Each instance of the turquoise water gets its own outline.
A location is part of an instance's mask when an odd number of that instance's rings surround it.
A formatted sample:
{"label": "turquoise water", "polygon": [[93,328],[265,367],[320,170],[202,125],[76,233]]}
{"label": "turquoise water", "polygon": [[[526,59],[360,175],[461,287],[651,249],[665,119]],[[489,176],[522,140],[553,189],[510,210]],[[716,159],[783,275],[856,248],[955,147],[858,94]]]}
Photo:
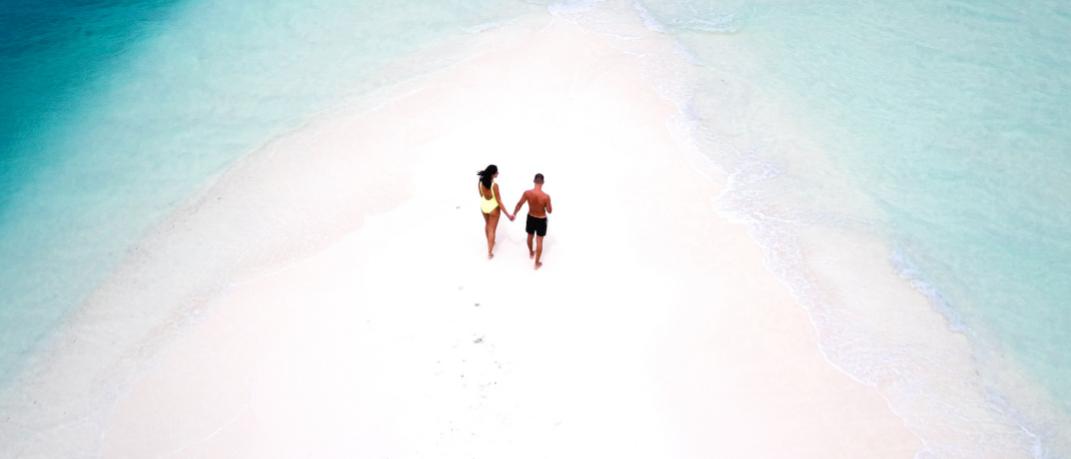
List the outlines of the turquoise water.
{"label": "turquoise water", "polygon": [[37,343],[105,278],[135,241],[185,198],[212,179],[237,158],[347,98],[394,82],[375,78],[396,57],[507,16],[503,8],[484,1],[425,1],[393,2],[326,0],[315,2],[255,1],[19,1],[6,3],[0,21],[0,76],[6,83],[0,86],[0,260],[0,382],[11,375]]}
{"label": "turquoise water", "polygon": [[[788,173],[746,191],[753,200],[783,201],[783,218],[826,218],[853,225],[887,241],[896,250],[889,260],[924,289],[955,329],[970,336],[984,371],[986,360],[1009,357],[1048,392],[1056,408],[1071,414],[1071,316],[1066,307],[1071,295],[1071,174],[1065,163],[1071,139],[1071,7],[1059,2],[868,1],[646,0],[632,5],[656,27],[677,39],[698,64],[759,86],[805,124],[833,166],[877,207],[876,214],[843,204],[843,188],[814,173]],[[0,221],[0,379],[12,375],[40,341],[107,276],[131,245],[171,210],[240,157],[322,111],[392,81],[376,75],[391,61],[440,40],[559,2],[322,0],[314,2],[252,1],[17,1],[6,3],[0,23]],[[721,136],[747,134],[759,138],[739,157],[718,157],[728,169],[747,168],[757,156],[769,170],[808,171],[797,156],[766,148],[778,137],[729,114],[749,101],[713,97],[728,85],[712,72],[695,90],[693,114]],[[1066,435],[1071,426],[1050,425],[1026,411],[1021,422],[1044,440]],[[747,66],[731,68],[722,53],[737,48],[751,57]],[[994,381],[995,397],[1009,397],[1009,412],[1025,411]],[[573,2],[565,5],[580,10],[600,2]]]}
{"label": "turquoise water", "polygon": [[[1071,5],[1061,2],[898,2],[896,6],[832,3],[815,7],[782,8],[757,22],[768,33],[765,45],[778,56],[777,74],[792,84],[806,104],[853,139],[850,148],[836,149],[837,160],[858,176],[860,185],[879,202],[887,217],[889,235],[960,317],[980,335],[1007,348],[1052,391],[1064,410],[1071,410],[1071,316],[1066,307],[1071,298],[1071,209],[1071,170],[1065,166],[1071,141],[1071,51]],[[815,34],[820,29],[822,41],[791,39]]]}
{"label": "turquoise water", "polygon": [[[1048,415],[1025,412],[999,383],[995,359],[1009,358],[1049,392],[1050,408],[1071,414],[1071,315],[1067,307],[1071,300],[1071,172],[1067,165],[1071,134],[1071,4],[1062,1],[941,1],[864,1],[696,1],[643,1],[651,17],[686,44],[702,63],[718,70],[722,56],[710,51],[712,44],[729,40],[755,54],[753,64],[741,75],[790,102],[785,108],[806,126],[822,128],[807,133],[819,141],[834,166],[879,208],[876,217],[830,206],[842,199],[842,188],[826,189],[821,177],[787,175],[771,188],[751,192],[760,199],[791,201],[795,211],[781,215],[788,220],[806,212],[851,222],[888,241],[895,251],[890,261],[932,298],[935,307],[948,317],[951,328],[969,335],[984,375],[1005,408],[1043,441],[1035,454],[1056,457],[1068,453],[1047,448],[1047,440],[1065,441],[1071,426],[1054,424]],[[788,154],[768,152],[757,155],[777,169],[807,169]],[[717,122],[719,106],[695,106],[703,122]],[[739,159],[721,158],[730,168],[742,166]]]}
{"label": "turquoise water", "polygon": [[[93,192],[92,186],[71,186],[66,193],[57,189],[58,182],[79,180],[69,175],[49,183],[36,177],[39,171],[75,154],[73,147],[65,151],[51,147],[53,134],[78,121],[80,102],[91,96],[92,86],[86,83],[103,77],[130,52],[131,45],[160,27],[176,2],[117,2],[110,4],[89,4],[85,2],[17,0],[5,3],[0,22],[0,87],[0,260],[0,294],[5,300],[0,306],[0,375],[10,376],[30,344],[53,325],[60,314],[74,303],[106,273],[87,274],[65,269],[72,264],[90,267],[90,273],[102,267],[100,256],[88,262],[87,251],[107,252],[107,248],[84,248],[62,243],[60,239],[75,238],[83,221],[58,215],[80,197],[74,193]],[[85,234],[83,238],[93,237],[93,244],[108,244],[107,239]],[[35,196],[30,188],[42,188]]]}
{"label": "turquoise water", "polygon": [[858,182],[880,205],[887,217],[888,234],[955,312],[984,339],[994,340],[1007,348],[1050,389],[1066,411],[1071,407],[1071,318],[1066,307],[1071,300],[1071,196],[1071,170],[1065,166],[1071,141],[1071,44],[1071,5],[1063,2],[926,2],[897,2],[894,7],[876,2],[838,2],[780,7],[753,21],[762,31],[776,77],[786,80],[813,113],[835,125],[851,142],[834,141],[836,160],[859,178]]}

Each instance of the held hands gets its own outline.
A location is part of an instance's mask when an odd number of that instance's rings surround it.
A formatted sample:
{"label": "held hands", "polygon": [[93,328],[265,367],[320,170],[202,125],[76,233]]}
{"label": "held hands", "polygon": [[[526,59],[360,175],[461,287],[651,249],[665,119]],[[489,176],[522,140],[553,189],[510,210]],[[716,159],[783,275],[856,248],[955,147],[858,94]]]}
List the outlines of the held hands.
{"label": "held hands", "polygon": [[506,214],[508,218],[510,221],[514,221],[516,213],[512,215],[507,212]]}

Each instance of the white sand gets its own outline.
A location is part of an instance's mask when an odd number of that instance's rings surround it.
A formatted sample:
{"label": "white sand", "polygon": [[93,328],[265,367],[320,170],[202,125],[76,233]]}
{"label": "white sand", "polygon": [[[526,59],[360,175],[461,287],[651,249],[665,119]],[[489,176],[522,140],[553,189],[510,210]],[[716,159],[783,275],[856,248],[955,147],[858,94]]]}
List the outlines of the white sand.
{"label": "white sand", "polygon": [[[660,96],[640,55],[667,55],[668,42],[636,25],[630,45],[549,16],[482,33],[473,58],[400,88],[375,109],[333,114],[265,148],[233,170],[190,209],[176,216],[177,231],[157,238],[136,270],[231,245],[209,241],[238,241],[247,236],[281,254],[274,259],[249,255],[218,294],[189,296],[200,312],[197,319],[123,338],[147,350],[103,354],[99,364],[70,364],[98,343],[63,342],[31,377],[43,382],[33,400],[63,395],[106,400],[73,435],[53,425],[26,423],[38,439],[20,453],[97,451],[107,457],[831,457],[909,457],[922,446],[874,389],[855,382],[822,358],[809,318],[762,262],[762,252],[742,227],[718,215],[712,202],[724,183],[673,130],[676,107]],[[545,173],[556,211],[550,218],[543,270],[533,270],[524,245],[523,212],[515,223],[502,218],[496,259],[485,260],[474,172],[491,161],[500,167],[503,198],[511,207],[536,171]],[[140,295],[130,267],[125,283],[105,288],[76,321],[100,320],[106,297]],[[105,388],[103,372],[134,367],[136,377]]]}

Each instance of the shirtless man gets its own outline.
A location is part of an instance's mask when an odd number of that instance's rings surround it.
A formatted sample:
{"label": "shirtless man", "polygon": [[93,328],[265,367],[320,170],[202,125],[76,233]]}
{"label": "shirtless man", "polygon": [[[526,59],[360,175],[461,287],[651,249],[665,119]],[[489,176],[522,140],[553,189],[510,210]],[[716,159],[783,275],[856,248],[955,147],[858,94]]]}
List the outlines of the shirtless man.
{"label": "shirtless man", "polygon": [[[515,207],[515,215],[527,201],[529,208],[526,225],[527,243],[531,258],[535,259],[535,269],[542,267],[541,258],[544,237],[547,230],[547,214],[552,213],[551,197],[542,191],[544,180],[543,174],[537,173],[534,178],[535,188],[525,191]],[[536,240],[536,246],[533,251],[533,236]]]}

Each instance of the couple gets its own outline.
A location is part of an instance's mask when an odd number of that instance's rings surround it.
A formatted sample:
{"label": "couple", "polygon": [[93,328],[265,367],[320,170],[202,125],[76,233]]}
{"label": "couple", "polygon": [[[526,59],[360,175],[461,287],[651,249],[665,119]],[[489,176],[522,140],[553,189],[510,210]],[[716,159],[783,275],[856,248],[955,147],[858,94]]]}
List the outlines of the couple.
{"label": "couple", "polygon": [[[534,269],[539,269],[542,265],[541,260],[543,241],[547,228],[547,214],[552,212],[551,197],[541,190],[545,179],[540,172],[535,175],[533,189],[525,191],[515,207],[513,215],[504,209],[499,190],[498,184],[493,181],[498,175],[498,167],[492,164],[477,173],[480,177],[478,188],[481,199],[481,209],[485,223],[485,234],[487,239],[488,259],[493,258],[493,251],[495,243],[495,235],[501,211],[512,221],[523,205],[528,202],[529,209],[526,226],[526,231],[528,235],[527,244],[531,258],[535,260]],[[533,251],[533,236],[536,240],[536,245]]]}

